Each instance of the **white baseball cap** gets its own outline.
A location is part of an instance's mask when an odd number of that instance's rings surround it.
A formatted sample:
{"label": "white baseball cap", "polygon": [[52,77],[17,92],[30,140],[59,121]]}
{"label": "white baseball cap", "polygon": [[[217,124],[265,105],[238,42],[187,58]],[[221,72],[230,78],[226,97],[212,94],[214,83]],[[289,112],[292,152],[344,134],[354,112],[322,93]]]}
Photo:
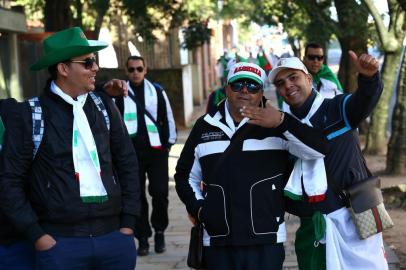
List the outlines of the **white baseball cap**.
{"label": "white baseball cap", "polygon": [[240,63],[237,63],[231,67],[228,73],[227,79],[227,83],[231,83],[237,80],[244,78],[252,80],[262,85],[264,85],[265,82],[267,78],[266,79],[266,74],[264,70],[256,64],[243,62],[238,62]]}
{"label": "white baseball cap", "polygon": [[304,72],[305,74],[309,74],[309,73],[306,67],[300,59],[296,57],[291,57],[287,58],[282,58],[277,62],[276,67],[274,67],[271,71],[269,75],[269,79],[271,83],[274,83],[275,78],[279,72],[285,69],[291,69],[300,70]]}

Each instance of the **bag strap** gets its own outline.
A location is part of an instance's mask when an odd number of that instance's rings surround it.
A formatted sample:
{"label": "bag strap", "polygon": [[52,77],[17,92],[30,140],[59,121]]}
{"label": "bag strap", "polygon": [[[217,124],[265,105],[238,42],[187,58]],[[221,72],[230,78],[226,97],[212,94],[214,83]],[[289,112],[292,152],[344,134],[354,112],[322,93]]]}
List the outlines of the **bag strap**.
{"label": "bag strap", "polygon": [[28,102],[30,106],[32,115],[32,140],[34,145],[33,150],[33,154],[32,158],[34,159],[36,155],[42,140],[44,132],[44,117],[42,112],[42,108],[40,102],[39,97],[34,97],[30,99],[29,98]]}
{"label": "bag strap", "polygon": [[327,172],[327,170],[326,169],[327,177],[327,182],[328,186],[332,188],[333,192],[338,196],[338,198],[344,201],[347,206],[348,204],[348,194],[336,184],[335,179],[332,175],[331,173]]}
{"label": "bag strap", "polygon": [[[34,97],[30,99],[29,98],[28,102],[31,109],[32,119],[32,140],[34,145],[33,150],[33,154],[32,158],[34,159],[37,153],[43,138],[44,132],[44,116],[39,97]],[[92,92],[89,92],[89,96],[90,95],[98,110],[103,114],[106,125],[108,130],[110,130],[110,119],[105,106],[101,98]]]}
{"label": "bag strap", "polygon": [[159,127],[158,123],[157,122],[147,109],[141,103],[131,91],[128,91],[128,95],[136,104],[138,109],[139,107],[144,114],[152,121],[157,128]]}
{"label": "bag strap", "polygon": [[[336,184],[335,179],[332,175],[331,173],[327,172],[327,170],[326,169],[327,176],[327,180],[328,186],[330,186],[335,194],[348,205],[349,201],[349,196],[347,192],[343,189],[342,189]],[[364,157],[361,155],[363,163],[367,173],[368,177],[371,177],[372,175],[372,174],[367,165]]]}
{"label": "bag strap", "polygon": [[105,106],[100,96],[98,96],[93,92],[89,92],[89,94],[94,102],[98,110],[103,114],[108,131],[109,129],[110,131],[110,119]]}

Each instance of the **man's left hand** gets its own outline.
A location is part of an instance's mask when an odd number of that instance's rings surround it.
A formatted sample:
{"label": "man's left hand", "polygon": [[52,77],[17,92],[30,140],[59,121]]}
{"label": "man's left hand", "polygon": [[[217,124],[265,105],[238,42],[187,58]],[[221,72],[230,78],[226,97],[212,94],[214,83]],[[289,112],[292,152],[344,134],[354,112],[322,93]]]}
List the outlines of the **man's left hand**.
{"label": "man's left hand", "polygon": [[125,80],[113,79],[104,84],[103,88],[104,90],[109,96],[114,97],[122,96],[126,97],[128,94],[128,86]]}
{"label": "man's left hand", "polygon": [[123,234],[128,235],[133,235],[134,233],[134,232],[131,228],[123,227],[125,228],[120,228],[120,232]]}
{"label": "man's left hand", "polygon": [[250,119],[248,123],[257,125],[268,128],[273,128],[279,126],[282,122],[284,117],[283,113],[278,110],[271,105],[270,101],[267,101],[264,108],[259,107],[255,106],[244,106],[240,111],[242,116]]}

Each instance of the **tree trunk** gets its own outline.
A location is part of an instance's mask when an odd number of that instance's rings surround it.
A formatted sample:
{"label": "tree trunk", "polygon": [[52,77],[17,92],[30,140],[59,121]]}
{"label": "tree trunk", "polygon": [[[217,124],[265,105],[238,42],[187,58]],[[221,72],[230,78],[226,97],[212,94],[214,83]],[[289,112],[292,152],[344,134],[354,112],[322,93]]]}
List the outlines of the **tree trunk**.
{"label": "tree trunk", "polygon": [[392,174],[406,174],[406,62],[403,56],[398,84],[396,91],[396,103],[393,114],[392,121],[392,133],[389,141],[387,157],[386,168],[387,173]]}
{"label": "tree trunk", "polygon": [[338,78],[346,92],[352,92],[356,90],[358,86],[357,83],[357,76],[355,67],[350,63],[350,59],[348,54],[348,50],[353,50],[358,55],[367,52],[368,28],[368,11],[362,3],[360,4],[355,0],[335,0],[334,3],[337,13],[339,28],[336,32],[336,35],[340,43],[342,51],[340,62],[340,66],[338,74]]}
{"label": "tree trunk", "polygon": [[362,38],[346,36],[337,39],[339,40],[342,52],[338,74],[338,78],[342,85],[345,92],[353,93],[358,87],[357,80],[358,75],[356,69],[356,67],[352,64],[348,54],[348,50],[353,50],[358,56],[367,51],[366,40]]}
{"label": "tree trunk", "polygon": [[299,58],[301,58],[300,51],[300,50],[296,45],[295,43],[295,39],[293,37],[289,36],[288,37],[288,41],[293,51],[294,55],[295,56]]}
{"label": "tree trunk", "polygon": [[[96,0],[94,7],[96,11],[96,15],[94,29],[94,35],[96,39],[98,39],[100,32],[101,27],[103,22],[104,17],[106,14],[110,6],[110,0],[98,0],[97,2]],[[113,2],[112,5],[117,5],[116,2]]]}
{"label": "tree trunk", "polygon": [[81,1],[82,0],[76,0],[75,3],[76,10],[77,16],[75,20],[75,26],[81,27],[83,30],[83,5]]}
{"label": "tree trunk", "polygon": [[46,32],[53,32],[62,30],[73,26],[73,21],[72,14],[70,8],[70,1],[64,0],[46,0],[44,8],[44,27]]}
{"label": "tree trunk", "polygon": [[402,48],[400,48],[394,53],[386,53],[384,62],[382,70],[382,79],[384,87],[384,90],[377,105],[372,114],[371,118],[370,129],[369,127],[366,143],[365,152],[369,154],[385,154],[387,147],[387,137],[386,135],[388,123],[388,116],[389,102],[392,96],[394,84],[394,75],[397,74],[397,71]]}

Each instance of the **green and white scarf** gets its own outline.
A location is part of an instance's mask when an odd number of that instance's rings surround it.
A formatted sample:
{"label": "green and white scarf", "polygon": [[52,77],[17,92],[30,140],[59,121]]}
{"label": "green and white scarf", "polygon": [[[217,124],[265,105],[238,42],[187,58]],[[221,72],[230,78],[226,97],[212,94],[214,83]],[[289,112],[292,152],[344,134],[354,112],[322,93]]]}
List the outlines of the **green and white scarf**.
{"label": "green and white scarf", "polygon": [[72,152],[76,179],[79,181],[80,193],[81,200],[85,203],[102,203],[109,199],[101,178],[101,170],[97,150],[96,144],[85,113],[83,107],[86,101],[88,94],[78,96],[76,101],[66,94],[52,81],[51,88],[52,92],[61,97],[65,101],[73,106],[73,113],[74,119],[73,124],[72,147]]}
{"label": "green and white scarf", "polygon": [[[299,158],[296,161],[288,181],[284,189],[284,195],[294,200],[301,200],[303,196],[302,181],[303,183],[304,190],[308,196],[308,202],[313,203],[319,202],[324,200],[327,189],[327,179],[324,161],[324,158],[322,158],[311,160],[304,160]],[[323,102],[324,98],[318,92],[309,112],[305,118],[298,120],[312,127],[310,120],[311,118],[317,111]],[[296,118],[288,108],[284,111]]]}
{"label": "green and white scarf", "polygon": [[[134,137],[138,130],[138,123],[137,106],[130,96],[126,96],[128,97],[124,97],[124,121],[128,131],[130,137]],[[144,88],[145,110],[147,110],[154,119],[156,122],[157,118],[158,99],[156,90],[153,84],[146,79],[144,79]],[[159,135],[157,126],[153,122],[148,115],[144,114],[144,118],[146,125],[149,140],[152,148],[161,148],[162,144]],[[131,87],[129,82],[127,82],[129,91],[134,95],[134,91]]]}

